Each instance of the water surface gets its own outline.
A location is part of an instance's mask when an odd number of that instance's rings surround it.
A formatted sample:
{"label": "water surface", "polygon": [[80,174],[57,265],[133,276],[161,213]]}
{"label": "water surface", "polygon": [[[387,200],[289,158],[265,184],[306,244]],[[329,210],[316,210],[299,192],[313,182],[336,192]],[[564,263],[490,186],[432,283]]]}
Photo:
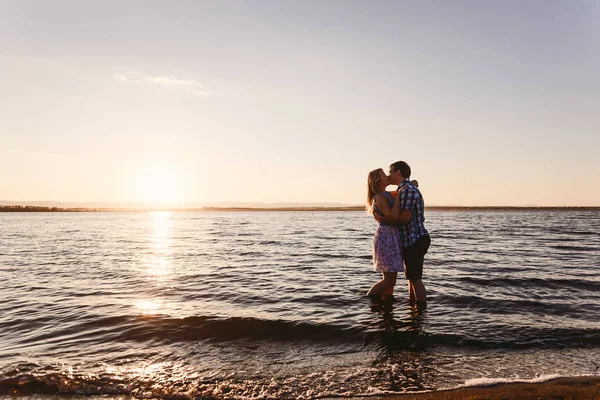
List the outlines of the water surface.
{"label": "water surface", "polygon": [[433,239],[423,276],[429,292],[429,308],[421,311],[407,304],[405,282],[400,279],[393,302],[374,301],[362,295],[379,277],[371,268],[371,239],[377,225],[364,212],[252,212],[0,213],[0,393],[45,393],[124,394],[135,396],[245,398],[342,396],[407,392],[455,387],[477,378],[533,378],[544,375],[567,376],[598,373],[600,349],[600,211],[552,211],[428,211],[426,225]]}

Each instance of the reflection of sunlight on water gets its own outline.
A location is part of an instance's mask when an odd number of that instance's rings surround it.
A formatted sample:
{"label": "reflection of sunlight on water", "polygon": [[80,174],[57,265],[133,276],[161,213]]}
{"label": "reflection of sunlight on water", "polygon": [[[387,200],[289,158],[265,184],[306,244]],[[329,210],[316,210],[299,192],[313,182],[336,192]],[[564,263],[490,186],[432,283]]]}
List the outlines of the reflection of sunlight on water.
{"label": "reflection of sunlight on water", "polygon": [[169,225],[171,213],[168,211],[154,211],[150,213],[152,217],[153,233],[153,237],[168,237],[169,231]]}
{"label": "reflection of sunlight on water", "polygon": [[154,375],[163,370],[172,363],[168,362],[159,362],[142,367],[133,369],[133,373],[137,373],[138,376],[150,375]]}
{"label": "reflection of sunlight on water", "polygon": [[171,212],[151,212],[152,220],[152,227],[151,244],[152,253],[148,262],[149,264],[148,273],[154,280],[163,281],[171,274],[171,266],[169,258],[171,252],[169,248],[170,242],[170,222]]}
{"label": "reflection of sunlight on water", "polygon": [[[197,371],[188,369],[180,363],[170,361],[154,362],[140,362],[128,363],[125,365],[115,365],[105,364],[103,371],[121,380],[143,380],[153,382],[152,389],[157,389],[159,394],[163,390],[168,390],[173,384],[177,385],[189,379],[196,379],[200,376]],[[151,391],[144,393],[148,396],[140,396],[146,398],[155,398]]]}
{"label": "reflection of sunlight on water", "polygon": [[[172,274],[170,242],[170,212],[151,212],[149,215],[152,230],[148,238],[148,252],[143,261],[144,271],[152,282],[151,286],[155,289],[155,285],[164,286],[170,278]],[[134,306],[138,313],[146,315],[151,315],[164,313],[167,307],[163,300],[155,298],[155,295],[145,296],[143,295],[137,298]]]}
{"label": "reflection of sunlight on water", "polygon": [[144,314],[155,314],[157,313],[159,308],[162,304],[162,302],[161,301],[149,300],[140,300],[135,304],[136,308],[142,312]]}

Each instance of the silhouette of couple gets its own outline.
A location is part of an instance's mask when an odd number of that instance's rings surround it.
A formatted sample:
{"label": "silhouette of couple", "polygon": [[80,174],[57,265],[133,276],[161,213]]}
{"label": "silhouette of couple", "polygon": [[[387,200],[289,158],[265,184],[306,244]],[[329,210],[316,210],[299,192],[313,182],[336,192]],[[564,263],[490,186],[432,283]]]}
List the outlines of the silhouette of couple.
{"label": "silhouette of couple", "polygon": [[[376,271],[382,272],[383,278],[372,286],[366,296],[392,295],[398,273],[403,271],[408,283],[409,297],[410,301],[421,305],[425,304],[427,297],[426,290],[422,280],[424,257],[430,245],[430,239],[428,231],[424,228],[424,201],[418,186],[418,181],[410,181],[411,171],[410,167],[405,161],[398,161],[389,166],[389,176],[381,169],[372,170],[368,176],[367,209],[379,223],[373,241],[373,266]],[[392,192],[386,192],[387,185],[398,185],[397,191]]]}

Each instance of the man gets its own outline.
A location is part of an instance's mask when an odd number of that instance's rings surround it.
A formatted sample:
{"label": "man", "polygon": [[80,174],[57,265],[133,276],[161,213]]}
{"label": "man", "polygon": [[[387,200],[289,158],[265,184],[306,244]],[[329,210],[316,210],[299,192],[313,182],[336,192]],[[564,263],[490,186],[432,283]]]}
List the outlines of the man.
{"label": "man", "polygon": [[400,224],[405,272],[408,283],[410,300],[424,305],[426,301],[426,290],[422,280],[424,257],[430,245],[430,239],[428,231],[424,228],[424,203],[421,193],[415,184],[410,181],[411,170],[409,165],[402,160],[389,165],[390,184],[398,185],[396,201],[400,200],[400,217],[395,220],[390,217],[384,217],[380,220],[389,223]]}

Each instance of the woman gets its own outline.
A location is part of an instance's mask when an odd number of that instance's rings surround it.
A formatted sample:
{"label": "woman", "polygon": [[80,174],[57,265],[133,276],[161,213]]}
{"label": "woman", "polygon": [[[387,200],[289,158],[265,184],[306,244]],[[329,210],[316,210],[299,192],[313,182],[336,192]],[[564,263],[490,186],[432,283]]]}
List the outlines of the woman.
{"label": "woman", "polygon": [[[403,272],[403,267],[402,250],[400,236],[400,228],[396,225],[391,225],[384,222],[380,222],[375,234],[373,242],[373,265],[375,270],[383,273],[383,279],[373,285],[367,293],[367,296],[374,296],[384,294],[392,295],[398,272]],[[400,202],[395,200],[393,196],[385,190],[389,183],[389,179],[382,169],[377,169],[370,172],[368,176],[367,195],[367,208],[368,212],[384,216],[392,216],[398,219],[400,212]]]}

